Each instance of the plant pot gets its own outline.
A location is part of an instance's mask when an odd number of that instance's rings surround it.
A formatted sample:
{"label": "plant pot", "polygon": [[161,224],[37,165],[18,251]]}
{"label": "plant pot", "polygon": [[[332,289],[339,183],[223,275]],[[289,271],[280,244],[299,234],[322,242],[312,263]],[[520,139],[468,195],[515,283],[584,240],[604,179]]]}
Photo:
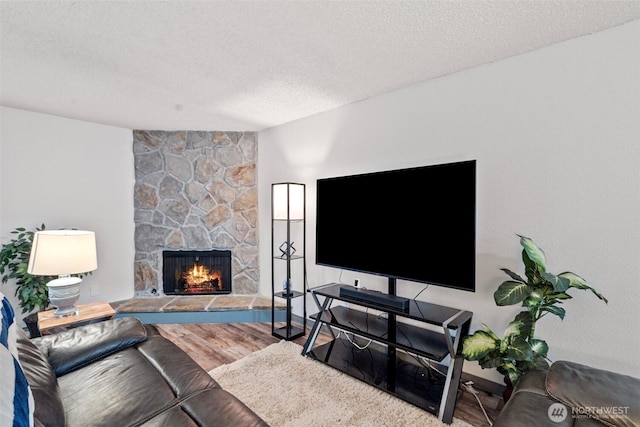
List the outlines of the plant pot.
{"label": "plant pot", "polygon": [[23,320],[27,327],[31,338],[34,338],[42,336],[38,327],[38,318],[37,313],[33,313],[23,318]]}
{"label": "plant pot", "polygon": [[505,375],[504,379],[505,387],[502,394],[503,396],[503,402],[506,403],[512,395],[514,387],[509,377]]}

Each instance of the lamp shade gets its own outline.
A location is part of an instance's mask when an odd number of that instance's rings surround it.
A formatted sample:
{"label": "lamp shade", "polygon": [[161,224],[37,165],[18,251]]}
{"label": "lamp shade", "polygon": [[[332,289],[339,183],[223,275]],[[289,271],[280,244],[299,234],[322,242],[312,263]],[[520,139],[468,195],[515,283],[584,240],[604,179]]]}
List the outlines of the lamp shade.
{"label": "lamp shade", "polygon": [[97,261],[95,233],[90,231],[76,230],[53,230],[49,231],[38,231],[34,235],[28,267],[28,274],[48,276],[55,275],[68,275],[89,272],[97,269]]}
{"label": "lamp shade", "polygon": [[304,197],[305,189],[304,184],[288,183],[272,184],[273,208],[273,219],[286,220],[297,220],[304,219],[305,203]]}

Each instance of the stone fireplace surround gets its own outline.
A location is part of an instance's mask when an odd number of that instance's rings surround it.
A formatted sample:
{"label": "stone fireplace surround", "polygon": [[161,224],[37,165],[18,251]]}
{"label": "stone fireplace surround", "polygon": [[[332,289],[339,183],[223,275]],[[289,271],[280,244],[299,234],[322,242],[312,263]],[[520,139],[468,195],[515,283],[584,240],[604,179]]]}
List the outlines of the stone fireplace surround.
{"label": "stone fireplace surround", "polygon": [[259,272],[258,259],[258,226],[256,170],[257,144],[255,132],[148,131],[133,131],[133,146],[135,166],[134,206],[135,216],[135,297],[162,295],[162,250],[232,250],[232,294],[253,295],[258,293]]}

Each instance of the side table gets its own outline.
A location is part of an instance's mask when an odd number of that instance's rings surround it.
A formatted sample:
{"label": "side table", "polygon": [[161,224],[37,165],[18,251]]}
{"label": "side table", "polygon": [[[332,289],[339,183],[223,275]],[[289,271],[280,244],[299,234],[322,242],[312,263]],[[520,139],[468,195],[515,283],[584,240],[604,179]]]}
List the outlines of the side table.
{"label": "side table", "polygon": [[115,310],[106,302],[97,302],[85,304],[77,305],[78,311],[76,315],[61,317],[54,316],[54,309],[38,313],[38,328],[43,335],[51,333],[53,329],[60,328],[67,328],[82,325],[80,324],[92,323],[98,321],[112,319],[115,315]]}

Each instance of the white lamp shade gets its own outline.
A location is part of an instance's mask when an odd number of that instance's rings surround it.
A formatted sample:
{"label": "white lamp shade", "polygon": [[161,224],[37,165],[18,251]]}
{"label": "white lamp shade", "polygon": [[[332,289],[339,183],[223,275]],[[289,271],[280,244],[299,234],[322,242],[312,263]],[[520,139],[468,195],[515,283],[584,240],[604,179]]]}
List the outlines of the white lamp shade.
{"label": "white lamp shade", "polygon": [[304,219],[304,212],[305,208],[304,197],[304,184],[285,183],[280,184],[274,184],[272,189],[273,193],[273,218],[281,220],[299,220]]}
{"label": "white lamp shade", "polygon": [[48,276],[57,275],[68,275],[89,272],[97,269],[97,261],[95,233],[90,231],[76,230],[53,230],[35,232],[28,267],[28,274]]}

